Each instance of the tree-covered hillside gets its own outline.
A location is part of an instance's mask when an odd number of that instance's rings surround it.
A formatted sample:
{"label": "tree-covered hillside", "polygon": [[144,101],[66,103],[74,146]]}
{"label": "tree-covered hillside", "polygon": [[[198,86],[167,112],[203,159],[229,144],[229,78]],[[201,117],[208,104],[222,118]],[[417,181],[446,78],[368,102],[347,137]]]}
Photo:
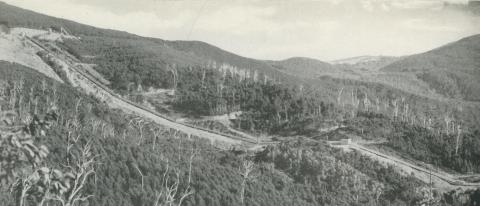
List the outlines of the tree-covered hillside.
{"label": "tree-covered hillside", "polygon": [[[80,24],[71,21],[50,17],[2,3],[0,7],[0,20],[8,23],[12,27],[22,26],[42,29],[63,27],[74,35],[80,36],[81,40],[65,40],[60,46],[78,58],[83,62],[95,64],[94,69],[104,76],[111,83],[110,87],[122,94],[146,90],[160,88],[174,88],[175,78],[184,78],[175,74],[176,70],[187,67],[198,68],[210,68],[234,70],[236,74],[258,76],[258,80],[263,81],[267,80],[278,83],[288,84],[292,87],[318,88],[324,102],[333,103],[337,102],[339,92],[343,87],[345,100],[353,90],[368,90],[368,96],[371,102],[375,102],[377,98],[384,101],[392,101],[392,96],[398,99],[405,99],[409,101],[411,111],[423,117],[425,112],[441,120],[445,114],[465,122],[465,125],[477,127],[479,104],[465,102],[461,99],[474,100],[478,81],[477,75],[477,49],[478,38],[474,36],[429,52],[404,58],[385,67],[383,71],[398,71],[407,68],[415,70],[415,75],[421,81],[425,81],[434,90],[449,97],[462,97],[456,100],[430,99],[415,93],[405,91],[402,87],[388,86],[382,83],[372,83],[361,80],[353,80],[339,76],[334,78],[313,76],[313,78],[300,78],[311,71],[318,70],[336,72],[336,70],[348,71],[348,67],[329,64],[315,60],[300,58],[295,58],[284,61],[262,61],[241,57],[202,42],[174,41],[166,41],[159,39],[141,37],[117,31],[101,29]],[[425,70],[417,67],[415,62],[424,62],[418,65],[427,65],[429,69],[436,68],[432,70]],[[419,102],[424,105],[416,109]]]}
{"label": "tree-covered hillside", "polygon": [[65,28],[68,31],[75,35],[103,36],[109,36],[121,38],[133,38],[136,36],[125,32],[116,31],[105,29],[101,29],[67,20],[53,17],[34,12],[28,10],[13,6],[7,4],[3,2],[0,2],[0,20],[7,23],[11,27],[22,27],[40,29],[47,29],[52,27],[58,29],[61,27]]}
{"label": "tree-covered hillside", "polygon": [[[219,150],[199,139],[188,140],[179,133],[151,123],[145,124],[143,130],[136,127],[138,118],[118,111],[112,111],[94,98],[83,95],[67,85],[62,85],[22,66],[1,62],[0,69],[2,88],[2,118],[9,118],[1,128],[1,147],[19,153],[1,153],[2,179],[0,200],[7,205],[18,205],[21,199],[26,205],[42,202],[49,205],[76,200],[87,205],[155,205],[155,202],[179,204],[180,199],[185,195],[182,205],[243,205],[293,205],[410,205],[422,199],[415,190],[423,184],[412,178],[401,176],[394,170],[359,155],[346,155],[328,147],[324,143],[306,144],[301,141],[281,144],[258,154]],[[43,149],[45,154],[38,160],[28,159],[29,152],[9,143],[11,137],[24,138],[27,133],[22,132],[13,134],[3,133],[8,128],[27,128],[30,124],[31,144]],[[74,190],[70,178],[77,178],[86,182],[71,199],[70,195]],[[38,116],[42,126],[43,119],[48,120],[48,127],[43,127],[39,130],[32,130],[37,123],[28,123],[32,120],[37,121]],[[3,116],[7,110],[11,116]],[[95,173],[81,173],[90,170]],[[43,173],[48,170],[54,173]],[[75,166],[75,162],[82,163]]]}
{"label": "tree-covered hillside", "polygon": [[384,115],[372,112],[360,112],[356,118],[345,121],[346,128],[323,135],[324,138],[328,137],[334,138],[342,132],[348,131],[349,133],[361,136],[370,139],[382,139],[387,141],[381,144],[381,148],[389,148],[406,157],[435,165],[446,169],[464,173],[478,173],[480,170],[480,130],[476,130],[470,131],[462,129],[462,125],[456,125],[451,121],[448,129],[444,126],[429,126],[415,125],[399,120],[401,119],[393,120]]}
{"label": "tree-covered hillside", "polygon": [[290,58],[285,60],[279,61],[269,61],[267,62],[280,71],[297,76],[305,78],[317,78],[320,76],[338,72],[338,73],[345,72],[341,69],[333,66],[328,63],[320,61],[315,59],[296,57]]}
{"label": "tree-covered hillside", "polygon": [[474,130],[478,128],[479,106],[475,104],[451,103],[431,99],[407,93],[397,89],[379,84],[353,80],[324,77],[317,80],[310,80],[298,85],[285,83],[272,80],[263,81],[261,76],[257,77],[253,74],[244,76],[236,73],[231,69],[223,69],[216,67],[179,67],[175,70],[177,74],[174,99],[170,102],[177,110],[194,115],[216,115],[242,111],[241,119],[236,122],[237,127],[245,130],[278,131],[293,130],[299,132],[306,132],[319,121],[330,120],[340,122],[346,119],[353,118],[358,111],[369,111],[383,114],[393,119],[400,119],[407,122],[424,127],[426,123],[439,128],[443,128],[445,119],[463,126],[465,130]]}
{"label": "tree-covered hillside", "polygon": [[[146,107],[170,110],[188,122],[190,117],[211,117],[236,113],[236,118],[212,125],[256,136],[259,143],[261,135],[270,141],[260,142],[269,145],[255,151],[219,148],[210,142],[155,123],[146,118],[112,108],[92,95],[87,95],[67,83],[62,84],[19,64],[0,61],[0,201],[8,206],[45,205],[348,205],[416,205],[432,201],[441,205],[477,204],[479,190],[444,193],[433,192],[428,183],[354,151],[332,148],[327,141],[339,136],[382,142],[371,147],[399,154],[413,161],[434,164],[449,171],[462,172],[480,172],[480,144],[479,140],[480,104],[476,103],[478,77],[478,36],[474,36],[429,52],[404,58],[385,67],[382,72],[408,73],[415,75],[448,98],[431,98],[390,85],[357,79],[321,75],[305,78],[311,72],[336,72],[337,67],[313,59],[295,58],[279,62],[258,60],[241,57],[202,42],[172,41],[137,36],[123,32],[101,29],[39,14],[0,3],[0,22],[6,22],[9,26],[56,30],[63,28],[80,38],[61,41],[34,40],[53,48],[36,54],[42,57],[63,52],[73,66],[89,65],[106,79],[116,98],[129,98]],[[143,97],[162,92],[165,98],[161,100]],[[65,74],[57,67],[56,72],[66,81]]]}
{"label": "tree-covered hillside", "polygon": [[480,35],[474,35],[424,53],[410,56],[386,66],[381,70],[389,72],[413,72],[421,79],[429,84],[432,89],[439,93],[451,98],[456,98],[471,101],[480,101],[480,74]]}

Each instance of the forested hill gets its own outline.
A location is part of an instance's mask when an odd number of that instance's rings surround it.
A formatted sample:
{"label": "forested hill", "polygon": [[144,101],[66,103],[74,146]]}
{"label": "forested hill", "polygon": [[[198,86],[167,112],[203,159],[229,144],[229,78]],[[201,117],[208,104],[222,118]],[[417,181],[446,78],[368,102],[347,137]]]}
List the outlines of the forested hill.
{"label": "forested hill", "polygon": [[[126,55],[142,58],[148,58],[149,65],[142,65],[148,71],[143,72],[148,74],[150,69],[165,69],[167,65],[188,66],[198,66],[208,64],[214,62],[219,65],[226,65],[242,69],[255,69],[269,74],[272,78],[277,75],[276,69],[262,61],[248,58],[240,56],[203,42],[195,41],[168,41],[157,38],[152,38],[142,37],[125,32],[98,28],[63,19],[53,17],[37,13],[29,10],[23,9],[0,2],[0,22],[4,22],[8,23],[10,27],[23,27],[39,29],[58,28],[63,28],[72,34],[81,37],[81,42],[74,42],[74,49],[78,51],[78,57],[89,56],[93,53],[104,52],[122,52]],[[103,60],[99,57],[91,61],[94,63],[98,63]],[[109,74],[113,76],[112,71],[102,73],[108,77]],[[124,51],[114,51],[115,48]]]}
{"label": "forested hill", "polygon": [[[356,79],[314,74],[343,72],[333,65],[313,59],[294,58],[283,61],[263,61],[242,57],[202,42],[190,41],[169,41],[138,36],[124,32],[101,29],[39,14],[2,3],[0,9],[0,143],[0,205],[129,205],[140,206],[149,205],[208,206],[233,205],[417,205],[433,202],[443,205],[475,205],[480,190],[469,190],[463,182],[479,183],[476,177],[463,177],[456,173],[480,172],[480,142],[479,133],[480,104],[461,101],[457,102],[445,101],[407,92],[397,85],[371,80],[381,78],[372,74],[372,79]],[[209,141],[184,132],[179,125],[228,134],[232,138],[248,138],[264,146],[255,152],[231,147],[224,149],[219,141]],[[454,175],[462,182],[440,180],[432,185],[432,169]],[[149,108],[140,114],[113,108],[118,100],[138,109]],[[363,142],[368,143],[368,149],[378,151],[373,156],[354,148]],[[388,81],[416,77],[406,75],[396,79],[394,75],[403,71],[388,72]],[[330,141],[346,138],[357,144],[338,145]],[[413,167],[395,161],[397,157],[419,164]],[[151,119],[155,114],[150,109],[158,112],[168,123]],[[57,75],[55,80],[43,76],[49,68]],[[412,172],[418,166],[424,169],[419,173]],[[113,91],[108,90],[95,80],[109,86]],[[46,68],[37,68],[41,62]]]}
{"label": "forested hill", "polygon": [[[41,29],[56,28],[63,28],[72,34],[81,37],[81,41],[73,40],[65,42],[65,48],[83,61],[98,65],[96,69],[108,80],[114,83],[110,86],[117,91],[126,91],[128,84],[134,83],[136,87],[140,84],[145,88],[163,88],[171,86],[171,73],[172,67],[200,66],[215,63],[217,67],[225,67],[237,70],[244,73],[254,71],[267,76],[275,81],[303,83],[304,78],[316,79],[320,76],[329,75],[338,78],[348,78],[349,74],[362,72],[362,68],[379,67],[376,62],[374,66],[370,65],[334,65],[314,59],[304,58],[292,58],[281,61],[264,61],[243,57],[206,43],[197,41],[168,41],[156,38],[147,38],[124,32],[98,28],[63,19],[52,17],[9,5],[4,3],[0,3],[0,22],[7,22],[10,27],[24,27]],[[458,41],[428,52],[403,58],[384,67],[381,72],[411,73],[437,93],[448,98],[462,99],[473,101],[480,100],[480,94],[476,91],[480,90],[479,75],[479,35]]]}
{"label": "forested hill", "polygon": [[437,92],[451,98],[458,98],[473,101],[480,101],[480,72],[480,35],[474,35],[421,54],[413,55],[393,63],[383,68],[382,71],[391,72],[415,73],[421,79]]}
{"label": "forested hill", "polygon": [[383,68],[382,71],[419,71],[438,70],[461,71],[474,74],[480,72],[480,34],[470,36],[448,44],[421,54],[412,55],[399,61],[397,61]]}
{"label": "forested hill", "polygon": [[174,49],[194,55],[203,59],[206,61],[214,61],[220,63],[225,63],[241,68],[257,69],[271,71],[275,70],[275,68],[271,66],[260,60],[253,59],[240,56],[217,47],[204,42],[198,41],[166,41],[167,45]]}
{"label": "forested hill", "polygon": [[[0,3],[0,22],[6,22],[11,27],[24,27],[46,29],[63,28],[80,39],[65,40],[57,44],[76,57],[82,62],[94,65],[95,70],[111,83],[110,87],[120,94],[132,92],[132,88],[144,88],[144,90],[162,88],[173,88],[175,79],[180,79],[174,75],[184,68],[214,68],[232,72],[236,75],[246,75],[263,82],[269,81],[282,84],[291,83],[292,87],[302,88],[313,87],[324,102],[337,103],[341,100],[351,103],[352,93],[358,94],[360,98],[364,98],[363,94],[368,94],[369,101],[381,100],[390,105],[397,99],[409,99],[411,112],[426,113],[424,108],[427,104],[436,108],[428,111],[429,115],[440,116],[447,111],[456,111],[457,104],[452,106],[452,103],[424,98],[416,93],[409,93],[397,87],[387,86],[383,83],[343,79],[340,75],[335,78],[326,77],[316,78],[323,72],[340,72],[337,66],[313,59],[301,58],[293,58],[282,61],[265,61],[252,59],[239,56],[203,42],[191,41],[167,41],[160,39],[142,37],[124,32],[97,28],[62,19],[51,17],[31,11]],[[460,113],[452,112],[455,117],[464,119],[470,125],[476,122],[478,110],[476,106],[465,105]],[[465,94],[473,94],[475,86],[479,81],[471,76],[462,78],[463,83],[472,85],[452,87],[467,91]],[[436,81],[436,73],[425,73],[421,78],[431,81],[431,85],[445,85],[440,81]],[[458,85],[459,79],[454,79],[452,85]],[[317,72],[312,75],[306,75],[311,72]],[[450,87],[446,87],[447,94]],[[473,99],[476,95],[470,95]],[[393,67],[395,63],[388,67]]]}
{"label": "forested hill", "polygon": [[76,35],[106,36],[118,37],[127,38],[134,38],[138,36],[125,32],[98,28],[83,24],[78,23],[71,21],[42,14],[10,5],[0,1],[0,21],[8,23],[10,27],[23,27],[40,29],[44,29],[54,27],[59,27],[68,28],[68,31]]}
{"label": "forested hill", "polygon": [[392,63],[401,59],[403,57],[385,56],[357,56],[359,57],[354,57],[343,59],[337,60],[330,62],[332,64],[338,66],[349,66],[358,69],[370,71],[374,71],[382,68]]}
{"label": "forested hill", "polygon": [[330,64],[316,59],[300,57],[291,58],[279,61],[267,61],[269,64],[283,72],[296,75],[301,77],[314,78],[318,77],[322,74],[337,72],[337,68]]}

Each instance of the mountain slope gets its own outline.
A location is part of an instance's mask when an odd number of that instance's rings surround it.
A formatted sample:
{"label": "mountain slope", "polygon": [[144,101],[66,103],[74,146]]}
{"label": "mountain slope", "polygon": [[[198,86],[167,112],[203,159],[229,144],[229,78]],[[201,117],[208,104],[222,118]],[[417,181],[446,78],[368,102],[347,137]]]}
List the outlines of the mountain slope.
{"label": "mountain slope", "polygon": [[106,36],[111,36],[127,38],[132,38],[136,36],[125,32],[117,31],[106,29],[102,29],[86,25],[63,19],[50,16],[38,13],[28,10],[13,6],[0,1],[0,22],[6,22],[12,27],[23,27],[39,29],[44,29],[52,27],[58,28],[61,27],[67,28],[68,31],[77,35],[90,35],[95,36],[99,35]]}
{"label": "mountain slope", "polygon": [[[71,86],[54,83],[53,91],[45,93],[39,77],[26,77],[27,87],[17,80],[23,76],[21,71],[29,69],[6,63],[0,63],[0,80],[11,74],[15,77],[6,79],[10,102],[12,109],[23,110],[27,104],[21,97],[16,100],[16,91],[29,98],[27,109],[37,105],[38,99],[46,105],[52,99],[56,102],[56,87],[65,89],[58,98],[60,102],[68,101],[60,115],[70,112],[68,117],[54,125],[58,130],[53,138],[43,138],[53,147],[50,166],[61,166],[70,164],[69,152],[70,134],[78,135],[92,140],[94,155],[99,157],[98,178],[87,182],[87,192],[94,194],[89,200],[91,205],[153,205],[159,202],[158,193],[165,194],[171,183],[164,178],[175,180],[175,176],[167,171],[170,165],[178,182],[172,185],[188,193],[192,187],[191,197],[185,198],[185,205],[386,205],[394,204],[412,205],[421,200],[416,189],[423,188],[425,184],[409,176],[400,175],[396,170],[353,152],[345,153],[330,148],[321,141],[304,141],[301,136],[270,147],[250,160],[237,152],[217,150],[206,142],[198,141],[194,136],[216,138],[213,134],[202,129],[188,128],[127,101],[97,82],[80,68],[86,63],[90,63],[111,81],[114,88],[129,92],[131,83],[138,85],[136,92],[141,93],[141,86],[160,87],[169,87],[172,80],[179,85],[194,82],[194,88],[182,94],[175,83],[176,96],[195,103],[204,101],[211,107],[220,99],[235,106],[247,102],[254,103],[240,111],[254,115],[248,122],[251,131],[258,122],[282,122],[280,111],[287,122],[340,119],[354,117],[360,110],[391,113],[390,101],[402,99],[402,119],[407,119],[423,112],[432,105],[441,107],[435,113],[447,106],[380,84],[328,77],[314,78],[288,85],[276,79],[303,80],[292,75],[304,71],[304,75],[314,72],[338,72],[328,64],[312,59],[296,58],[272,63],[241,57],[201,42],[168,42],[160,39],[146,38],[83,26],[86,31],[69,30],[80,25],[63,20],[52,20],[53,24],[45,24],[47,28],[58,27],[57,23],[81,38],[62,41],[25,38],[25,42],[31,41],[46,51],[50,56],[47,60],[56,60],[52,66],[59,65],[66,73]],[[274,77],[274,82],[255,81],[251,82],[200,65],[209,63],[213,60],[222,65],[229,64],[228,69],[234,70],[238,67],[258,70]],[[256,180],[248,185],[240,184],[249,175],[238,175],[238,168],[243,165],[252,168]],[[152,121],[147,122],[131,119],[119,110],[110,110],[106,105],[131,111],[139,116],[150,117]],[[269,64],[281,64],[291,69],[289,74],[279,70]],[[82,89],[95,95],[88,97],[75,90]],[[349,109],[350,102],[360,107]],[[263,116],[264,112],[277,119]],[[174,131],[167,129],[160,125],[172,127]],[[32,203],[36,199],[24,198]],[[21,21],[25,21],[24,17],[16,16]],[[88,104],[90,98],[95,104]],[[191,101],[198,97],[199,101]]]}
{"label": "mountain slope", "polygon": [[391,63],[400,59],[400,57],[384,56],[357,56],[359,57],[354,57],[343,59],[332,61],[331,64],[336,65],[350,66],[356,69],[359,69],[369,71],[374,71],[383,67]]}
{"label": "mountain slope", "polygon": [[478,73],[480,69],[480,34],[471,36],[462,39],[424,53],[409,56],[399,61],[393,63],[383,68],[382,71],[395,71],[399,72],[412,71],[446,70],[455,71],[461,71],[473,74]]}
{"label": "mountain slope", "polygon": [[[191,41],[165,41],[161,39],[140,37],[136,35],[125,32],[98,28],[86,25],[63,19],[52,17],[16,7],[0,2],[0,22],[7,22],[8,26],[12,27],[23,27],[48,30],[46,29],[60,30],[61,27],[74,35],[80,36],[82,45],[77,44],[75,49],[81,54],[88,56],[104,51],[113,47],[125,50],[124,52],[141,56],[145,56],[154,60],[151,64],[158,64],[157,67],[168,65],[204,65],[211,61],[215,61],[220,64],[227,64],[241,68],[248,68],[266,70],[271,72],[275,69],[261,61],[247,58],[239,56],[203,42]],[[100,45],[96,44],[103,43]]]}
{"label": "mountain slope", "polygon": [[429,84],[431,88],[448,97],[463,99],[471,101],[480,101],[480,72],[480,35],[474,35],[424,53],[410,56],[386,66],[380,70],[387,72],[392,72],[415,73],[417,77]]}
{"label": "mountain slope", "polygon": [[271,65],[279,70],[283,72],[302,77],[307,78],[315,78],[323,74],[324,75],[329,73],[333,73],[337,72],[336,68],[329,64],[329,63],[314,59],[310,58],[298,57],[295,57],[284,60],[278,61],[266,61]]}
{"label": "mountain slope", "polygon": [[258,69],[272,71],[276,69],[262,61],[254,59],[243,57],[227,51],[217,47],[204,42],[196,41],[166,41],[166,44],[172,48],[201,58],[205,61],[214,61],[218,63],[224,63],[232,65],[241,68]]}
{"label": "mountain slope", "polygon": [[[134,88],[144,88],[139,91],[154,88],[172,88],[175,67],[206,68],[204,64],[211,64],[213,60],[218,65],[227,65],[228,69],[235,70],[239,73],[253,70],[258,71],[260,81],[267,79],[276,83],[288,84],[293,87],[310,87],[315,88],[317,95],[322,98],[325,102],[338,103],[338,93],[343,89],[345,98],[339,99],[349,99],[352,92],[360,90],[371,98],[379,98],[387,102],[411,95],[411,101],[417,102],[419,112],[423,111],[425,105],[442,105],[449,104],[426,98],[414,92],[410,92],[395,85],[376,81],[367,78],[361,79],[353,68],[349,67],[343,68],[320,61],[306,58],[293,58],[282,61],[263,61],[242,57],[205,43],[194,41],[166,41],[161,39],[141,37],[123,32],[97,28],[32,12],[2,3],[0,7],[0,22],[7,22],[12,27],[18,27],[41,28],[45,29],[62,27],[73,35],[78,36],[80,39],[68,39],[63,42],[46,43],[53,44],[67,51],[84,63],[91,64],[107,80],[111,82],[110,87],[122,95],[133,92]],[[437,109],[434,113],[442,114],[444,109]],[[469,112],[465,110],[464,113],[473,115],[479,112]],[[473,117],[468,117],[468,121],[472,122]],[[319,78],[319,76],[332,76]]]}

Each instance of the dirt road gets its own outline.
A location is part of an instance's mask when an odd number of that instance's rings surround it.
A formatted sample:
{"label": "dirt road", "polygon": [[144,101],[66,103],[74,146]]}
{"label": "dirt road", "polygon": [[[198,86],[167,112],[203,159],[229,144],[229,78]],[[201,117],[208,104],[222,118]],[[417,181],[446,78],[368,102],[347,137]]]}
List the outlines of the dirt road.
{"label": "dirt road", "polygon": [[399,170],[399,172],[405,175],[412,175],[426,183],[432,183],[434,187],[438,189],[447,191],[458,188],[468,189],[472,189],[480,187],[480,183],[476,182],[476,183],[464,181],[465,180],[459,179],[465,175],[452,174],[442,170],[438,169],[431,169],[417,165],[408,161],[392,155],[386,154],[376,150],[369,148],[362,144],[354,143],[356,142],[344,143],[346,142],[341,143],[337,141],[331,141],[330,144],[334,147],[342,148],[346,151],[355,150],[359,152],[364,155],[368,156],[373,159],[377,160],[381,163],[385,165],[392,165]]}
{"label": "dirt road", "polygon": [[29,40],[40,48],[48,52],[53,60],[57,62],[66,73],[68,79],[74,86],[78,86],[85,90],[86,92],[94,95],[101,100],[106,102],[110,107],[120,109],[128,113],[133,113],[148,119],[160,125],[180,131],[190,136],[191,135],[210,140],[214,144],[226,148],[236,145],[242,145],[248,148],[254,146],[258,143],[251,139],[231,136],[226,134],[197,127],[183,123],[177,122],[169,118],[149,109],[125,99],[121,97],[99,82],[93,77],[79,68],[77,67],[82,64],[73,57],[65,52],[59,53],[52,52],[47,46],[32,38],[28,38]]}
{"label": "dirt road", "polygon": [[[232,136],[209,130],[178,122],[149,109],[125,99],[116,94],[87,73],[76,67],[82,63],[67,53],[61,54],[56,54],[34,39],[29,39],[39,47],[49,52],[54,60],[58,61],[67,74],[67,77],[74,86],[78,86],[102,100],[112,107],[144,117],[158,124],[175,129],[187,134],[196,136],[210,140],[212,143],[229,147],[236,145],[243,145],[249,148],[258,148],[267,143],[258,143],[251,138],[241,138]],[[439,189],[466,188],[476,188],[480,187],[480,183],[472,183],[459,179],[463,176],[452,174],[438,170],[433,171],[424,167],[416,165],[397,157],[379,152],[366,147],[363,145],[355,143],[349,143],[345,145],[336,145],[347,150],[356,150],[364,154],[385,164],[390,164],[400,169],[401,172],[407,175],[412,175],[425,182],[431,182]]]}

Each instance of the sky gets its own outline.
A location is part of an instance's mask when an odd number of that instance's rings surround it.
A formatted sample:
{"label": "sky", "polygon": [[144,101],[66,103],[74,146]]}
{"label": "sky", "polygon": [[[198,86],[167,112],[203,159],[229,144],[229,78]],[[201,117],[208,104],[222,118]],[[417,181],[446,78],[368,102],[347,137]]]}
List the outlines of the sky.
{"label": "sky", "polygon": [[424,52],[467,36],[480,33],[480,15],[471,12],[466,5],[468,0],[448,0],[449,6],[444,6],[443,0],[40,0],[2,0],[7,3],[34,11],[99,27],[120,30],[140,35],[170,40],[197,40],[209,43],[231,52],[247,57],[259,59],[279,60],[298,56],[314,58],[326,61],[364,55],[375,55],[398,56]]}

